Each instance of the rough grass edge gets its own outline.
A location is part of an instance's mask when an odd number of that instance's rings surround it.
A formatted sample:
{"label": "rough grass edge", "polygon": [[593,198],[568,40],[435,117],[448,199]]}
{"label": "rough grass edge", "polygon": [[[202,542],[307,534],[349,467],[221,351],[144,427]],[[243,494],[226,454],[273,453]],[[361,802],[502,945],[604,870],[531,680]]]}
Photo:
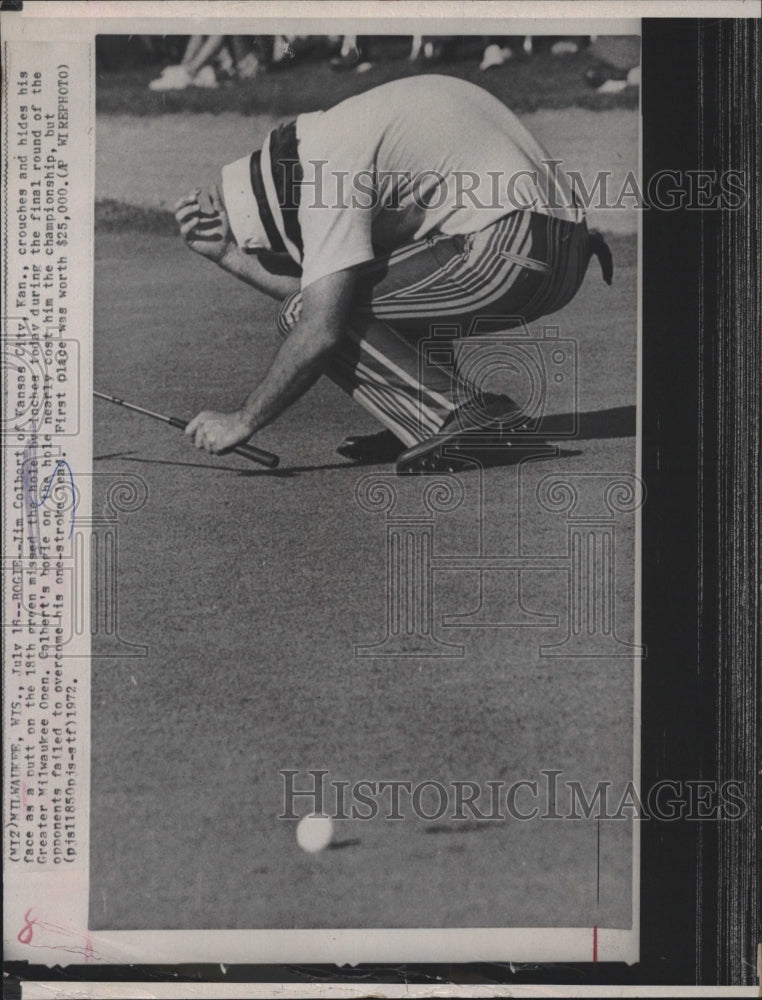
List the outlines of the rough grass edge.
{"label": "rough grass edge", "polygon": [[[95,205],[95,233],[149,233],[157,236],[179,238],[177,223],[169,210],[134,205],[113,199],[97,199]],[[615,266],[636,263],[637,255],[637,234],[604,233],[613,253]],[[598,266],[593,261],[590,268]]]}
{"label": "rough grass edge", "polygon": [[95,203],[94,222],[96,232],[123,232],[128,231],[150,233],[163,236],[178,236],[178,227],[173,214],[168,210],[134,205],[114,199],[97,199]]}

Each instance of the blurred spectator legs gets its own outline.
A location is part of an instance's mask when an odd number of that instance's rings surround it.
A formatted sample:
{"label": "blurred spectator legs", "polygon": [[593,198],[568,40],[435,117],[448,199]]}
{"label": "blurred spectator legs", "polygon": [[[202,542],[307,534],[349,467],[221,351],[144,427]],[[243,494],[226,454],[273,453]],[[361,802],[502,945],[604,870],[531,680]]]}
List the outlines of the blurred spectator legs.
{"label": "blurred spectator legs", "polygon": [[330,64],[335,71],[345,71],[355,69],[361,69],[371,68],[368,59],[368,39],[364,36],[344,35],[339,55],[331,59]]}
{"label": "blurred spectator legs", "polygon": [[156,91],[171,90],[182,90],[191,85],[210,88],[218,87],[218,73],[223,77],[242,80],[254,78],[262,66],[269,64],[273,48],[271,36],[208,36],[198,35],[189,37],[182,60],[179,64],[166,66],[159,77],[149,83],[149,88]]}
{"label": "blurred spectator legs", "polygon": [[217,86],[217,77],[211,62],[220,52],[224,46],[225,36],[205,35],[194,35],[189,38],[181,64],[166,67],[159,77],[149,83],[149,89],[156,91],[171,90],[181,90],[193,85],[212,88]]}
{"label": "blurred spectator legs", "polygon": [[636,36],[601,36],[591,45],[590,52],[597,59],[596,63],[585,72],[584,77],[587,83],[599,93],[618,93],[628,86],[640,86],[640,38]]}
{"label": "blurred spectator legs", "polygon": [[228,41],[232,55],[232,65],[230,69],[230,75],[242,80],[254,78],[262,66],[266,66],[269,61],[271,49],[271,40],[269,36],[230,36]]}
{"label": "blurred spectator legs", "polygon": [[590,45],[590,36],[560,36],[542,35],[540,36],[528,36],[528,46],[524,49],[529,53],[539,54],[548,52],[554,55],[576,54]]}
{"label": "blurred spectator legs", "polygon": [[523,42],[523,36],[484,36],[485,47],[479,69],[483,71],[502,65],[510,59],[515,51]]}
{"label": "blurred spectator legs", "polygon": [[450,59],[454,56],[458,38],[453,36],[436,35],[438,36],[413,36],[412,45],[409,57],[410,61],[422,61],[431,65]]}

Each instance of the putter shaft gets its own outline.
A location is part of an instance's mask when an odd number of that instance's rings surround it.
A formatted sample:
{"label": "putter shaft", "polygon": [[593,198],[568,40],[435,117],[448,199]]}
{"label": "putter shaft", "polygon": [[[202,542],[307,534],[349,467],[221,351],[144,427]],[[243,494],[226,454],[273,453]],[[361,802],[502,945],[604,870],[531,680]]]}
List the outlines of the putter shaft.
{"label": "putter shaft", "polygon": [[[189,422],[176,417],[164,415],[113,396],[93,390],[94,396],[111,403],[163,422],[182,430],[186,429]],[[240,444],[229,450],[269,468],[276,468],[280,462],[278,456],[252,445]]]}

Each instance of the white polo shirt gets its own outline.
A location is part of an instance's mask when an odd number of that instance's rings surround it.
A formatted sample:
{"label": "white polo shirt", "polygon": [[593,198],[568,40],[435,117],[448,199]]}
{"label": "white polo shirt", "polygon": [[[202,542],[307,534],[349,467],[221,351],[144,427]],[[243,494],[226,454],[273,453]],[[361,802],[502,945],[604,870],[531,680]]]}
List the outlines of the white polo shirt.
{"label": "white polo shirt", "polygon": [[507,107],[489,93],[469,82],[443,75],[424,75],[391,82],[349,99],[327,111],[304,114],[297,118],[298,154],[303,173],[298,216],[303,241],[302,288],[321,278],[433,234],[462,235],[478,232],[513,211],[528,209],[578,223],[584,212],[573,204],[571,188],[558,162],[549,155]]}

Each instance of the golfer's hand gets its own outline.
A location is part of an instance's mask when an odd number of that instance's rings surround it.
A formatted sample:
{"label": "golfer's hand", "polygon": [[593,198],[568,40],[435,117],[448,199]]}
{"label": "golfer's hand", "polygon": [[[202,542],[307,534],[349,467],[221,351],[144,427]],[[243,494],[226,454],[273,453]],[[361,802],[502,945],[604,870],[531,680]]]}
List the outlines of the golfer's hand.
{"label": "golfer's hand", "polygon": [[207,451],[213,454],[220,454],[249,439],[252,433],[251,427],[240,412],[226,413],[210,411],[203,411],[190,421],[185,431],[187,435],[192,436],[196,447]]}
{"label": "golfer's hand", "polygon": [[195,189],[179,200],[175,206],[174,214],[180,228],[180,232],[187,246],[195,252],[218,264],[231,247],[235,245],[227,214],[217,185],[213,185],[209,193],[212,211],[204,211],[200,203],[201,189]]}

